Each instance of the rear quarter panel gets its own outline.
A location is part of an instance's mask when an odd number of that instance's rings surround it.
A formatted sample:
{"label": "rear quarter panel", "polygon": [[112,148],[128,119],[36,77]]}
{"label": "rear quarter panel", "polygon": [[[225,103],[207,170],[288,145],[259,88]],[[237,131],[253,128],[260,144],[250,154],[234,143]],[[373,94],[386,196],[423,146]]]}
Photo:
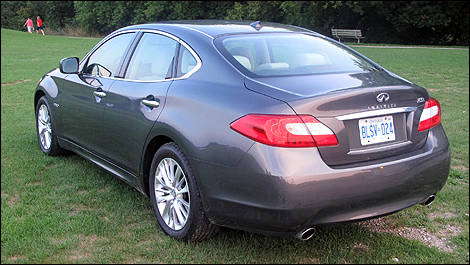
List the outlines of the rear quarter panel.
{"label": "rear quarter panel", "polygon": [[234,131],[230,127],[231,122],[249,113],[286,114],[294,114],[292,110],[284,103],[244,89],[242,79],[231,79],[233,83],[224,81],[210,80],[182,80],[174,81],[170,87],[165,108],[153,129],[154,135],[164,131],[182,147],[186,155],[196,160],[200,160],[212,163],[232,166],[238,163],[242,156],[249,148],[253,144],[253,140],[249,139]]}
{"label": "rear quarter panel", "polygon": [[182,36],[174,33],[193,48],[202,61],[202,67],[187,79],[173,81],[168,91],[166,105],[148,138],[148,142],[157,135],[165,135],[175,140],[187,155],[193,159],[207,161],[218,164],[229,165],[235,165],[253,143],[253,141],[230,129],[230,123],[244,115],[251,113],[294,114],[293,110],[283,102],[246,89],[243,82],[245,78],[220,55],[213,44],[213,39],[196,32]]}
{"label": "rear quarter panel", "polygon": [[207,38],[206,43],[194,45],[188,40],[184,39],[199,55],[203,64],[201,68],[187,79],[175,80],[171,85],[167,94],[165,107],[147,139],[147,144],[157,136],[164,135],[174,140],[189,159],[197,180],[199,189],[204,201],[204,194],[207,194],[206,190],[211,188],[215,182],[221,181],[223,178],[209,174],[202,174],[200,169],[203,164],[209,164],[221,166],[230,170],[240,162],[252,145],[254,141],[232,130],[229,125],[237,119],[250,113],[281,114],[295,114],[287,104],[281,101],[246,89],[244,85],[244,77],[239,73],[215,51],[212,45],[212,39]]}

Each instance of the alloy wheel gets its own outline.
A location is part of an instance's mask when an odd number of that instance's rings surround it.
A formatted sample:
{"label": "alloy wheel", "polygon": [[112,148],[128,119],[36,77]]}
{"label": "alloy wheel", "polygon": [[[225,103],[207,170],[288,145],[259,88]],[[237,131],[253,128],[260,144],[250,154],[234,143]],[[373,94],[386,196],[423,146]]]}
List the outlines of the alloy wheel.
{"label": "alloy wheel", "polygon": [[47,150],[51,147],[52,139],[52,129],[50,116],[49,111],[46,105],[42,104],[39,109],[37,118],[38,122],[38,130],[40,141],[41,144],[43,148]]}
{"label": "alloy wheel", "polygon": [[180,165],[173,158],[164,158],[159,162],[155,175],[154,191],[158,209],[161,216],[167,226],[176,231],[181,230],[187,222],[190,211],[190,196],[188,184],[184,173]]}

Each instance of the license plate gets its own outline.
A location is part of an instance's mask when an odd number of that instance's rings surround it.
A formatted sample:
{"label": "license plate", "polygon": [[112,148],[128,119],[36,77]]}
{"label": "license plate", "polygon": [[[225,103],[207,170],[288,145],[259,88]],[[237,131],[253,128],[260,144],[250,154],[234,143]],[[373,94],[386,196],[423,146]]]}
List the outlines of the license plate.
{"label": "license plate", "polygon": [[371,118],[363,119],[359,119],[359,129],[361,145],[368,145],[377,143],[381,143],[395,140],[395,129],[393,125],[393,116],[384,116],[380,117]]}

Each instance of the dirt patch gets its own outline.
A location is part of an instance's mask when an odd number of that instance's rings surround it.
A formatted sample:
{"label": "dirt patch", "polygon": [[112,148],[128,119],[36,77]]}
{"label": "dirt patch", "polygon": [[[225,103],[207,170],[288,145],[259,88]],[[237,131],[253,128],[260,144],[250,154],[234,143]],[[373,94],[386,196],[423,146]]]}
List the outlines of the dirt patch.
{"label": "dirt patch", "polygon": [[439,73],[423,73],[422,75],[426,76],[437,77],[441,78],[443,76]]}
{"label": "dirt patch", "polygon": [[55,186],[53,187],[57,190],[66,190],[74,188],[74,186],[70,184],[63,184],[59,186]]}
{"label": "dirt patch", "polygon": [[72,204],[68,206],[71,208],[69,215],[72,216],[73,216],[81,212],[86,211],[93,211],[94,209],[88,207],[80,204],[76,205],[77,204]]}
{"label": "dirt patch", "polygon": [[14,206],[16,202],[19,198],[19,196],[20,195],[16,194],[8,201],[8,205],[11,207]]}
{"label": "dirt patch", "polygon": [[368,246],[364,244],[359,242],[355,242],[352,247],[354,249],[361,249],[365,251],[369,251],[370,250],[369,246]]}
{"label": "dirt patch", "polygon": [[319,259],[315,258],[302,258],[304,259],[300,259],[299,258],[298,263],[305,264],[320,264],[322,263]]}
{"label": "dirt patch", "polygon": [[88,236],[80,235],[79,236],[79,243],[77,249],[74,249],[70,255],[68,257],[69,260],[73,262],[79,262],[85,259],[92,257],[92,253],[96,248],[96,243],[103,240],[103,238],[97,236],[97,235],[91,234],[93,235],[86,235]]}
{"label": "dirt patch", "polygon": [[24,257],[22,256],[12,256],[8,258],[9,263],[10,262],[14,262],[20,259],[24,259]]}
{"label": "dirt patch", "polygon": [[434,246],[441,250],[442,251],[448,252],[452,252],[453,250],[451,246],[448,246],[446,238],[440,238],[440,237],[429,232],[424,228],[417,228],[403,227],[396,231],[396,235],[397,234],[408,239],[420,241],[429,246]]}
{"label": "dirt patch", "polygon": [[382,233],[393,233],[394,229],[393,224],[387,223],[385,219],[386,218],[378,218],[376,219],[372,219],[367,221],[361,222],[359,224],[368,228],[371,232]]}
{"label": "dirt patch", "polygon": [[34,183],[29,183],[25,185],[29,187],[30,186],[41,186],[42,184],[42,182],[32,182]]}
{"label": "dirt patch", "polygon": [[454,226],[447,224],[445,228],[445,230],[442,230],[438,232],[438,235],[449,237],[451,236],[455,236],[459,235],[463,231],[461,227]]}
{"label": "dirt patch", "polygon": [[87,193],[87,191],[85,190],[80,190],[76,192],[80,195]]}
{"label": "dirt patch", "polygon": [[[453,236],[455,236],[462,232],[462,228],[454,226],[448,225],[444,228],[440,230],[436,235],[426,230],[426,228],[401,227],[397,228],[392,224],[388,223],[385,218],[379,218],[358,223],[361,225],[367,227],[370,231],[380,233],[392,233],[411,240],[417,240],[431,247],[436,247],[440,250],[446,252],[453,252],[454,248],[451,244],[450,239]],[[452,213],[445,213],[441,216],[449,216],[449,218],[456,215]],[[434,218],[436,218],[438,214],[434,214]]]}
{"label": "dirt patch", "polygon": [[128,227],[132,229],[140,229],[144,226],[140,223],[131,223],[133,224],[129,224]]}
{"label": "dirt patch", "polygon": [[430,213],[429,216],[430,220],[433,220],[437,218],[446,219],[452,218],[458,216],[454,213],[452,212],[440,213],[442,212],[438,212],[436,213]]}
{"label": "dirt patch", "polygon": [[453,166],[452,169],[463,172],[466,171],[468,171],[468,167],[467,167],[464,165],[459,165],[457,166]]}
{"label": "dirt patch", "polygon": [[6,83],[2,83],[1,85],[2,87],[7,86],[15,85],[18,84],[33,81],[30,79],[26,79],[24,80],[18,80]]}
{"label": "dirt patch", "polygon": [[[137,245],[139,248],[140,249],[144,249],[148,251],[150,251],[154,244],[154,241],[151,239],[146,239],[138,242]],[[163,241],[159,240],[158,243],[160,243]]]}
{"label": "dirt patch", "polygon": [[52,243],[55,245],[58,245],[59,246],[64,244],[68,241],[70,240],[67,238],[51,238],[50,241]]}
{"label": "dirt patch", "polygon": [[139,258],[133,258],[123,263],[130,264],[139,264],[143,263],[143,260]]}
{"label": "dirt patch", "polygon": [[159,244],[164,242],[158,234],[154,233],[151,233],[137,243],[138,246],[145,247],[148,251],[155,243]]}
{"label": "dirt patch", "polygon": [[426,88],[427,90],[432,92],[439,91],[439,89],[437,88]]}
{"label": "dirt patch", "polygon": [[107,186],[107,187],[102,188],[96,191],[99,193],[111,192],[109,191],[111,190],[110,187]]}
{"label": "dirt patch", "polygon": [[55,166],[55,164],[53,163],[51,163],[45,166],[40,170],[39,175],[41,175],[47,170]]}

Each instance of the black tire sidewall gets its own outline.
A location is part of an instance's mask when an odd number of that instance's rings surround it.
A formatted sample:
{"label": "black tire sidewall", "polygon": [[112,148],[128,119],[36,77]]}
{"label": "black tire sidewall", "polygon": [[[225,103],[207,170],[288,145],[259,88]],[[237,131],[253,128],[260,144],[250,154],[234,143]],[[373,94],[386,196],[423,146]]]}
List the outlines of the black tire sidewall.
{"label": "black tire sidewall", "polygon": [[[191,236],[191,232],[197,225],[197,220],[198,216],[194,213],[200,209],[200,199],[193,173],[188,161],[184,155],[174,143],[170,143],[162,146],[155,154],[152,161],[149,178],[149,192],[154,213],[160,226],[166,234],[180,240],[189,240]],[[160,214],[158,209],[155,197],[154,187],[155,175],[157,167],[160,161],[165,158],[172,158],[178,163],[184,172],[189,189],[190,201],[190,209],[188,219],[184,227],[180,230],[174,230],[167,225],[166,224]]]}

